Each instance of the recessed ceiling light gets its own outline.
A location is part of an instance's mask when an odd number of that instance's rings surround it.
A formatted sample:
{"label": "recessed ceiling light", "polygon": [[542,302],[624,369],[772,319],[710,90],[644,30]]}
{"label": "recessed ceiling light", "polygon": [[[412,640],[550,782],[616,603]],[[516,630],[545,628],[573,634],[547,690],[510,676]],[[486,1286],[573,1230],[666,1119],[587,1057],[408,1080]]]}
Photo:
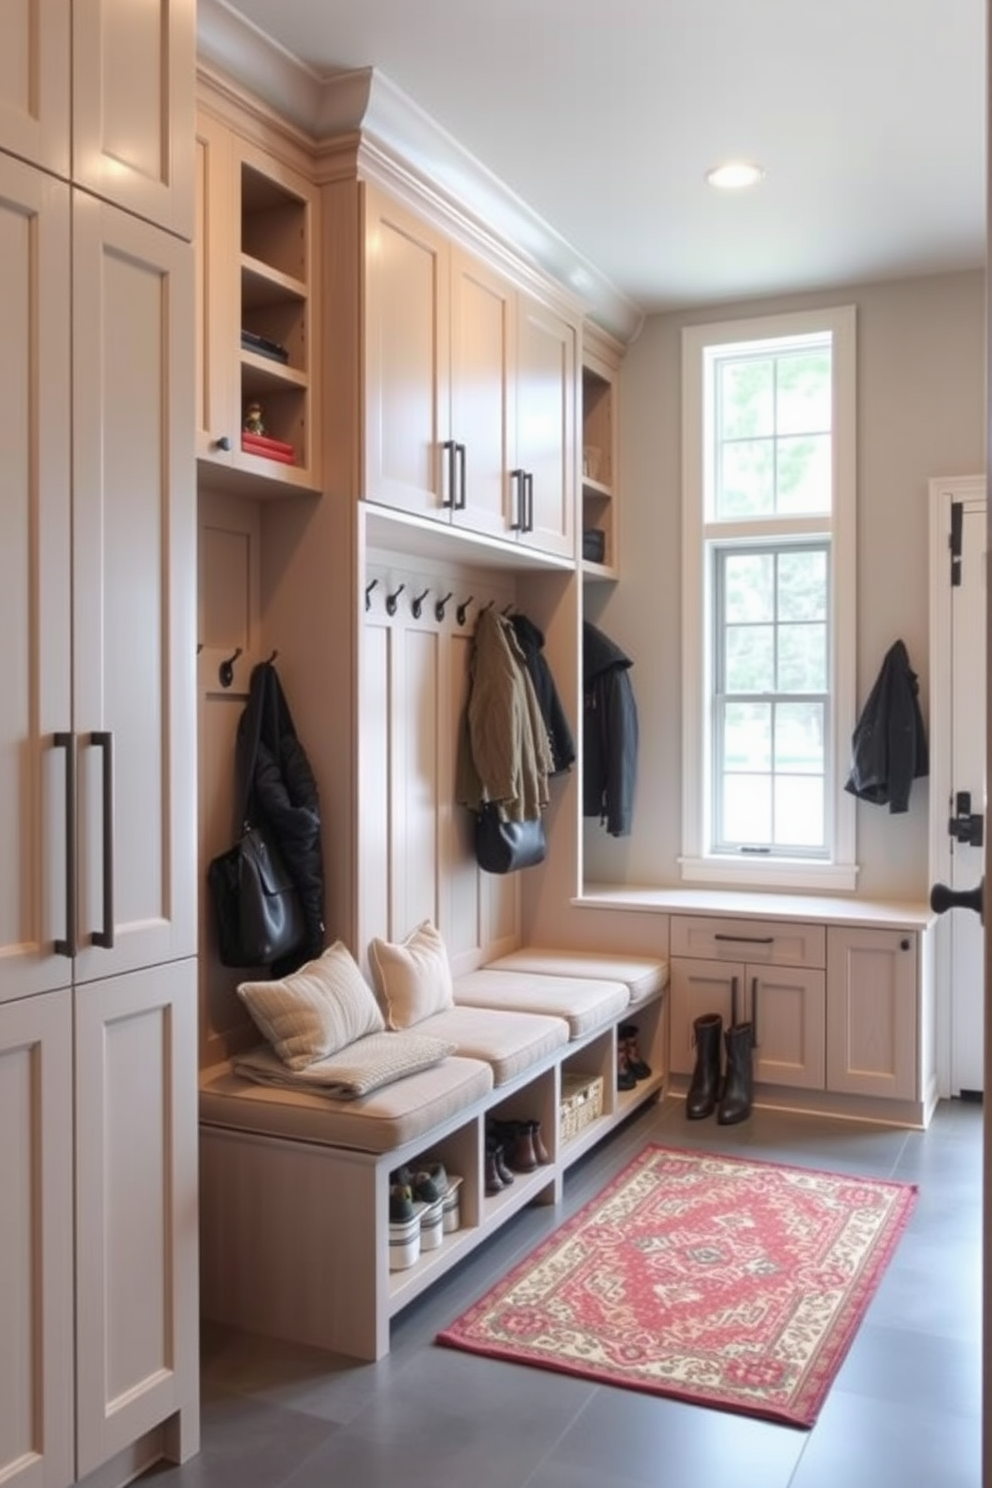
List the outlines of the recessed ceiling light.
{"label": "recessed ceiling light", "polygon": [[706,180],[712,186],[722,189],[741,189],[756,184],[764,175],[763,169],[755,163],[743,161],[731,161],[710,169],[706,174]]}

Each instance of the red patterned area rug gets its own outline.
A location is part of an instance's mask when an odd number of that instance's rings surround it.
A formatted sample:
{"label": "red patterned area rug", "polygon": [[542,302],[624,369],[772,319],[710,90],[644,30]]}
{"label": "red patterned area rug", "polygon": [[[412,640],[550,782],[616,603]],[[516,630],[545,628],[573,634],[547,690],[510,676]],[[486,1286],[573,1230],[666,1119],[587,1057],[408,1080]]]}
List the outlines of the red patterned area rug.
{"label": "red patterned area rug", "polygon": [[437,1342],[460,1349],[802,1427],[812,1426],[916,1201],[916,1185],[836,1174],[767,1162],[649,1145],[604,1189],[437,1337]]}

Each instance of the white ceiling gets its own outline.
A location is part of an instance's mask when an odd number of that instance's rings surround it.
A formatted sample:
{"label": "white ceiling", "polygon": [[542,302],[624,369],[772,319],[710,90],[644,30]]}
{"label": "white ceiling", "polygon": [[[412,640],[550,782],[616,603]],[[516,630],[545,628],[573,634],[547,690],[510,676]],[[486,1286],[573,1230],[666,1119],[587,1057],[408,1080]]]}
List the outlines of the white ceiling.
{"label": "white ceiling", "polygon": [[[985,4],[980,0],[594,0],[242,0],[228,6],[323,78],[341,69],[374,67],[458,141],[644,312],[744,297],[978,266],[985,261]],[[761,162],[767,176],[751,193],[719,194],[704,183],[704,170],[724,158],[743,156]]]}

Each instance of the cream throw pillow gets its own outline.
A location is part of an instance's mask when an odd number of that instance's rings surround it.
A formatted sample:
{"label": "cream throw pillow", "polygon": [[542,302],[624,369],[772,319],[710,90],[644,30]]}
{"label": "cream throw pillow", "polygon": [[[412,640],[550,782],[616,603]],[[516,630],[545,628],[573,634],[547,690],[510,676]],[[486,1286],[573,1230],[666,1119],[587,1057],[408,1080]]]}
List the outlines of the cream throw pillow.
{"label": "cream throw pillow", "polygon": [[286,1066],[297,1071],[342,1049],[365,1035],[384,1031],[384,1020],[373,993],[348,949],[338,940],[318,957],[281,980],[241,983],[237,990],[259,1030]]}
{"label": "cream throw pillow", "polygon": [[379,1000],[389,1029],[396,1030],[411,1027],[431,1015],[454,1005],[452,976],[446,950],[441,935],[430,921],[424,921],[404,942],[395,944],[376,938],[369,944],[369,960]]}

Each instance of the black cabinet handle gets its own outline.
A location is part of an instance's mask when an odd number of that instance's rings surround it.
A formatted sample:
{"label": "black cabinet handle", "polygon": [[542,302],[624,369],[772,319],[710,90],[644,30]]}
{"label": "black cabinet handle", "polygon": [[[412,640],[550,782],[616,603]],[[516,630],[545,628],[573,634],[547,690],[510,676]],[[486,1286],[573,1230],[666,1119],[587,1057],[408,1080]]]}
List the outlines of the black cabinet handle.
{"label": "black cabinet handle", "polygon": [[214,441],[215,449],[226,452],[231,450],[231,441],[228,436],[222,435]]}
{"label": "black cabinet handle", "polygon": [[109,949],[114,947],[113,883],[114,879],[114,797],[113,736],[110,731],[93,731],[90,736],[91,746],[102,749],[103,759],[102,783],[103,855],[103,930],[93,932],[92,939],[94,945]]}
{"label": "black cabinet handle", "polygon": [[752,980],[751,997],[751,1043],[753,1048],[758,1045],[758,998],[759,978],[755,976]]}
{"label": "black cabinet handle", "polygon": [[55,747],[65,749],[65,885],[66,907],[65,939],[55,939],[54,948],[56,954],[71,958],[76,955],[76,782],[74,736],[71,732],[56,732],[53,740]]}
{"label": "black cabinet handle", "polygon": [[525,491],[525,509],[523,531],[528,532],[533,531],[533,472],[526,472],[524,477]]}
{"label": "black cabinet handle", "polygon": [[716,941],[762,945],[770,945],[774,943],[774,936],[761,937],[742,935],[734,935],[721,933],[717,933],[713,936]]}
{"label": "black cabinet handle", "polygon": [[525,503],[526,499],[525,472],[520,468],[510,471],[510,479],[515,489],[515,518],[510,525],[512,531],[524,531],[526,516]]}
{"label": "black cabinet handle", "polygon": [[464,510],[467,502],[466,473],[466,444],[459,442],[454,443],[455,462],[458,472],[458,483],[456,489],[456,494],[453,504],[456,510]]}
{"label": "black cabinet handle", "polygon": [[736,1026],[738,1021],[738,977],[734,976],[731,980],[731,1026]]}
{"label": "black cabinet handle", "polygon": [[441,504],[443,508],[453,509],[456,504],[455,498],[456,458],[456,446],[454,440],[449,439],[442,442],[442,449],[447,453],[447,479],[445,492]]}

